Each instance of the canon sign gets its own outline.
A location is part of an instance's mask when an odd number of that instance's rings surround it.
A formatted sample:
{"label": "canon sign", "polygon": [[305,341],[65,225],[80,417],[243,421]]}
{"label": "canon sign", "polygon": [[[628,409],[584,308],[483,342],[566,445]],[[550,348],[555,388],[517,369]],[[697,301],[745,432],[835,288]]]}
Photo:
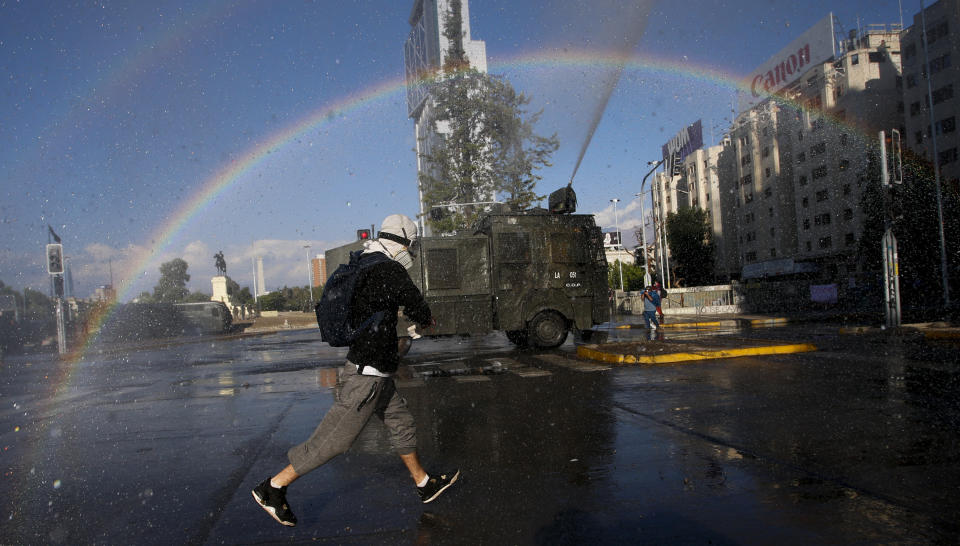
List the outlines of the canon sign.
{"label": "canon sign", "polygon": [[755,76],[751,83],[751,92],[753,97],[757,98],[761,97],[761,90],[768,95],[772,93],[771,89],[778,88],[794,79],[794,74],[799,75],[803,67],[810,64],[810,44],[805,44],[796,54],[792,54],[776,65],[773,70],[769,70],[764,74],[759,74]]}
{"label": "canon sign", "polygon": [[827,61],[835,56],[833,22],[832,12],[751,73],[742,84],[739,100],[740,113],[748,110],[771,95],[775,94],[794,81],[813,65]]}

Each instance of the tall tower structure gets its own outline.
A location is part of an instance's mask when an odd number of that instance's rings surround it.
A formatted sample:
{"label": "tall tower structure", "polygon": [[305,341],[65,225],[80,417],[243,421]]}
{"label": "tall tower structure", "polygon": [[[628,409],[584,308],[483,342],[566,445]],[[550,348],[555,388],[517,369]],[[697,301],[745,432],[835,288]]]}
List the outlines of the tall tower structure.
{"label": "tall tower structure", "polygon": [[414,122],[417,158],[420,225],[421,232],[430,235],[423,220],[425,209],[422,192],[419,183],[419,175],[426,170],[422,156],[440,141],[443,128],[436,130],[424,122],[429,119],[431,106],[429,80],[438,74],[450,49],[450,41],[443,35],[445,23],[455,2],[459,2],[461,11],[461,31],[464,51],[471,67],[482,72],[487,72],[487,66],[485,42],[471,39],[468,0],[414,0],[409,20],[411,30],[404,45],[404,57],[407,86],[408,115]]}
{"label": "tall tower structure", "polygon": [[258,297],[266,294],[263,267],[263,259],[259,255],[256,259],[256,281],[255,292]]}

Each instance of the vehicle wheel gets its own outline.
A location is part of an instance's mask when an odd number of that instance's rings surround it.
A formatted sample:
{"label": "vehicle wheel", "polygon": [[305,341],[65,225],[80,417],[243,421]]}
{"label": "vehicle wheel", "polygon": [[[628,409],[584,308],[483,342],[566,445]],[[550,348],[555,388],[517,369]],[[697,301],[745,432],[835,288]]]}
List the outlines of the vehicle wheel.
{"label": "vehicle wheel", "polygon": [[505,331],[506,335],[511,342],[516,345],[522,347],[527,345],[528,336],[526,332],[522,330],[516,331]]}
{"label": "vehicle wheel", "polygon": [[549,311],[544,311],[537,314],[534,318],[528,325],[527,333],[530,341],[533,346],[541,348],[552,348],[561,345],[566,339],[568,332],[568,327],[566,321],[562,316],[555,312]]}

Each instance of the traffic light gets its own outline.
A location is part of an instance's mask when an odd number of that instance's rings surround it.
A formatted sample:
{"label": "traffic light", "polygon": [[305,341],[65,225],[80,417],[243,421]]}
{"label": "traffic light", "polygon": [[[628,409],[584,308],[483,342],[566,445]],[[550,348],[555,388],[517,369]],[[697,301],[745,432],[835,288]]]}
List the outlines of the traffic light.
{"label": "traffic light", "polygon": [[357,239],[363,241],[371,239],[371,229],[357,229]]}
{"label": "traffic light", "polygon": [[48,274],[63,274],[64,272],[62,250],[62,244],[49,244],[46,246],[47,264]]}

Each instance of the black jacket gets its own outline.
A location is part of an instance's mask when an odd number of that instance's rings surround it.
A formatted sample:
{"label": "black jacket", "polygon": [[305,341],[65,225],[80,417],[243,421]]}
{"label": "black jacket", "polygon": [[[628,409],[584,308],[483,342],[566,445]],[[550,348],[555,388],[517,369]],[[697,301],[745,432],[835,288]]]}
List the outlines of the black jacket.
{"label": "black jacket", "polygon": [[414,284],[405,268],[395,261],[391,260],[377,264],[362,272],[355,289],[350,321],[354,327],[377,311],[385,310],[385,316],[378,328],[360,336],[350,346],[347,359],[359,366],[371,366],[383,373],[393,373],[397,370],[399,359],[397,352],[397,316],[400,305],[404,307],[404,314],[411,320],[423,326],[429,325],[432,317],[429,307],[418,288]]}

